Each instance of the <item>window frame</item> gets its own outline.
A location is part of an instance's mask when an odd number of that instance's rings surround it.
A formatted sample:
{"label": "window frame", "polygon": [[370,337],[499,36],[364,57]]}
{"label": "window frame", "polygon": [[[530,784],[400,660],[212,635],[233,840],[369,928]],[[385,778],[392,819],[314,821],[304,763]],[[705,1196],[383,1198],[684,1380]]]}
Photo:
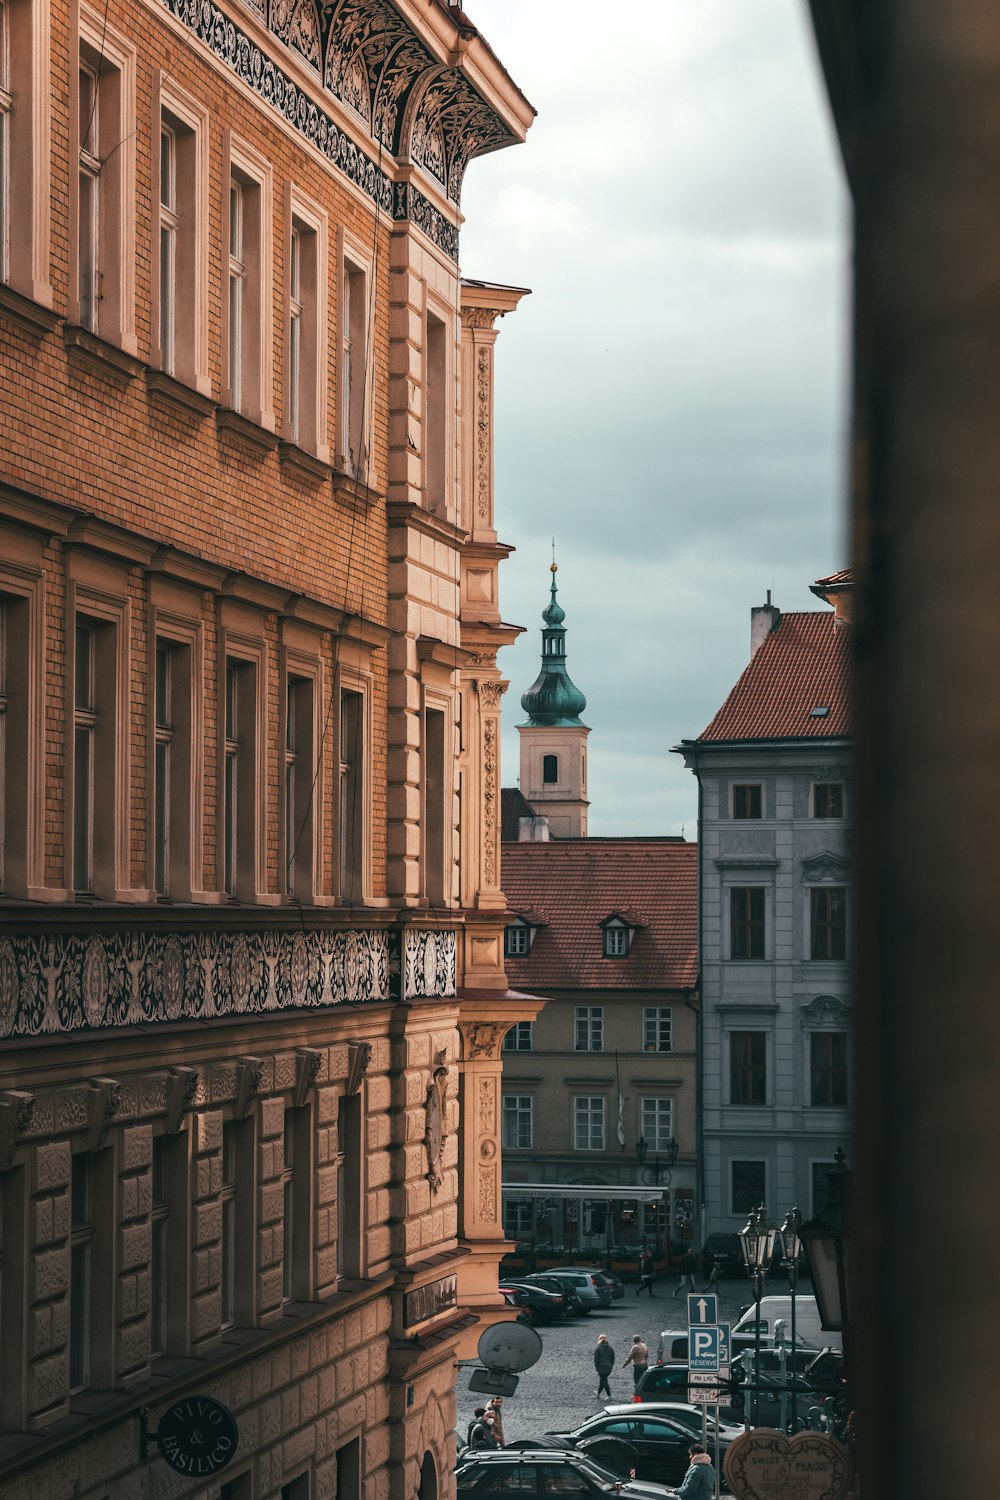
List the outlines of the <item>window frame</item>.
{"label": "window frame", "polygon": [[[605,1026],[603,1006],[585,1006],[575,1005],[573,1015],[574,1052],[602,1053],[604,1049]],[[585,1038],[581,1046],[581,1037]]]}
{"label": "window frame", "polygon": [[[843,821],[845,814],[846,797],[844,780],[813,782],[810,789],[810,812],[813,819],[819,821]],[[820,791],[830,800],[838,803],[838,811],[819,812]]]}
{"label": "window frame", "polygon": [[[602,1095],[572,1095],[573,1147],[574,1151],[605,1151],[607,1147],[607,1099]],[[581,1144],[581,1124],[584,1124],[588,1144]],[[599,1144],[593,1143],[594,1134],[599,1134]]]}
{"label": "window frame", "polygon": [[507,1031],[504,1036],[502,1046],[502,1051],[514,1053],[534,1051],[534,1021],[516,1021]]}
{"label": "window frame", "polygon": [[[152,647],[149,668],[148,702],[156,706],[155,664],[156,648],[167,647],[171,660],[171,737],[169,763],[170,818],[167,828],[168,846],[164,856],[169,867],[169,889],[165,894],[157,890],[156,828],[151,817],[148,826],[147,887],[156,896],[174,901],[205,899],[203,841],[205,750],[204,677],[205,635],[199,594],[163,579],[152,579],[147,618],[147,638]],[[156,746],[159,735],[154,712],[148,713],[147,786],[157,788]]]}
{"label": "window frame", "polygon": [[[733,1027],[726,1032],[728,1057],[728,1107],[760,1109],[768,1107],[770,1095],[770,1033],[765,1027]],[[758,1038],[763,1055],[758,1057],[750,1056],[745,1060],[739,1059],[735,1050],[737,1038],[755,1039],[750,1045],[751,1052],[755,1049]]]}
{"label": "window frame", "polygon": [[[667,1153],[670,1141],[674,1138],[674,1098],[657,1095],[640,1096],[638,1101],[639,1133],[646,1141],[649,1149],[654,1155]],[[666,1106],[667,1126],[665,1136],[661,1127],[662,1106]]]}
{"label": "window frame", "polygon": [[175,230],[175,278],[172,358],[164,344],[163,269],[161,262],[161,233],[163,225],[161,155],[153,152],[152,172],[151,267],[151,363],[154,368],[209,399],[213,395],[208,350],[208,306],[209,223],[208,200],[210,132],[208,110],[162,70],[154,76],[153,129],[156,139],[165,127],[174,136],[176,197],[172,223]]}
{"label": "window frame", "polygon": [[[372,439],[373,427],[374,367],[367,357],[373,340],[369,324],[371,311],[374,268],[371,250],[340,226],[337,232],[337,288],[336,311],[337,361],[337,419],[334,463],[338,471],[371,487],[377,487]],[[359,343],[362,380],[357,382]]]}
{"label": "window frame", "polygon": [[[222,386],[223,406],[273,434],[276,428],[273,398],[273,175],[271,165],[263,155],[227,130],[224,134],[224,188],[222,264],[226,269],[226,290],[223,300],[223,363]],[[234,328],[233,302],[234,280],[239,313],[238,330]],[[233,190],[238,189],[235,218]]]}
{"label": "window frame", "polygon": [[[769,887],[761,883],[750,885],[728,885],[729,961],[755,963],[768,961],[768,893]],[[746,914],[741,916],[737,910],[737,900],[743,897],[748,897]],[[760,914],[753,913],[754,897],[760,895]],[[759,945],[760,952],[753,951]],[[742,947],[751,951],[739,951]],[[745,938],[745,943],[740,941],[741,936]]]}
{"label": "window frame", "polygon": [[[669,1053],[673,1051],[673,1006],[642,1007],[642,1049],[644,1053]],[[664,1023],[666,1017],[667,1045],[661,1045],[661,1028]],[[653,1043],[649,1041],[649,1029],[652,1025],[655,1031]]]}
{"label": "window frame", "polygon": [[[558,786],[559,782],[559,755],[552,753],[547,753],[542,756],[542,785]],[[555,772],[551,776],[549,773],[551,768]]]}
{"label": "window frame", "polygon": [[[70,124],[70,152],[74,167],[70,180],[70,207],[72,255],[68,314],[70,321],[135,357],[139,352],[135,316],[136,216],[135,195],[136,171],[136,50],[107,24],[107,18],[86,6],[81,6],[71,77]],[[96,294],[99,305],[92,320],[85,320],[85,303],[80,275],[80,234],[83,209],[80,192],[80,171],[100,177],[97,212],[96,274],[100,282]],[[87,141],[81,138],[80,74],[85,70],[97,79],[98,139]],[[87,149],[96,143],[97,153]]]}
{"label": "window frame", "polygon": [[0,863],[0,888],[5,895],[52,900],[53,890],[43,889],[44,819],[45,716],[42,712],[46,662],[46,618],[41,543],[24,533],[0,527],[0,613],[3,617],[3,662],[0,671],[4,701],[0,769],[0,829],[3,854]]}
{"label": "window frame", "polygon": [[9,232],[11,213],[11,188],[10,167],[13,97],[10,86],[11,36],[11,0],[0,0],[0,281],[7,282],[9,272]]}
{"label": "window frame", "polygon": [[[841,1110],[849,1108],[851,1095],[850,1034],[845,1028],[813,1028],[806,1033],[808,1050],[807,1065],[809,1107],[814,1109]],[[843,1048],[843,1056],[840,1062],[830,1058],[824,1068],[818,1068],[816,1054],[818,1044],[824,1042],[831,1043],[840,1042]],[[828,1074],[830,1098],[817,1098],[817,1074],[824,1071]],[[839,1076],[842,1083],[842,1098],[831,1097],[837,1092],[833,1085]]]}
{"label": "window frame", "polygon": [[[217,807],[217,889],[225,899],[256,904],[276,901],[268,895],[266,839],[262,835],[268,824],[268,753],[269,654],[262,618],[248,608],[225,601],[221,614],[217,662]],[[236,708],[239,724],[227,724],[227,676],[231,664],[253,685],[244,688]],[[244,754],[244,760],[237,767],[235,823],[229,819],[229,761]],[[235,852],[231,889],[227,889],[227,856]],[[237,737],[226,736],[227,727],[240,729]],[[234,851],[229,848],[229,837],[236,831]]]}
{"label": "window frame", "polygon": [[[810,962],[823,963],[845,963],[849,956],[849,888],[847,883],[830,883],[807,885],[807,957]],[[824,900],[827,906],[827,915],[819,914],[817,909]],[[839,897],[840,913],[833,911]],[[827,951],[817,951],[818,947]]]}
{"label": "window frame", "polygon": [[[303,904],[315,904],[322,891],[322,812],[325,787],[322,771],[321,734],[323,675],[320,659],[284,644],[282,650],[280,732],[282,774],[279,792],[281,819],[281,898]],[[288,745],[292,714],[295,720],[296,744],[293,749]]]}
{"label": "window frame", "polygon": [[[510,1093],[504,1090],[501,1096],[501,1142],[503,1150],[534,1150],[534,1096],[530,1094]],[[511,1133],[519,1137],[526,1134],[526,1139],[509,1139]]]}
{"label": "window frame", "polygon": [[[337,709],[335,732],[338,757],[335,817],[335,895],[340,904],[350,907],[364,905],[370,895],[371,869],[370,857],[372,809],[371,802],[372,693],[371,678],[357,670],[348,670],[342,665],[337,668],[334,687]],[[355,744],[353,755],[346,739],[352,732]],[[352,825],[349,838],[346,825],[349,820]],[[350,703],[350,719],[347,712],[347,699]]]}
{"label": "window frame", "polygon": [[525,957],[530,953],[531,945],[531,929],[528,924],[515,921],[506,925],[504,932],[504,958],[511,958]]}
{"label": "window frame", "polygon": [[759,782],[744,782],[742,783],[733,783],[731,787],[731,815],[734,820],[763,820],[763,784]]}
{"label": "window frame", "polygon": [[[766,1203],[768,1196],[768,1170],[769,1164],[767,1158],[736,1158],[730,1157],[727,1164],[729,1211],[730,1215],[742,1217],[751,1212],[762,1203]],[[737,1206],[736,1195],[735,1168],[748,1166],[758,1167],[762,1169],[761,1177],[764,1191],[760,1194],[750,1193],[753,1203],[748,1200],[746,1206]]]}
{"label": "window frame", "polygon": [[[332,462],[327,430],[328,383],[328,285],[329,231],[327,215],[290,184],[286,197],[285,236],[286,247],[285,300],[284,440],[326,464]],[[298,241],[298,288],[296,294],[293,246]],[[298,379],[293,368],[297,329]]]}
{"label": "window frame", "polygon": [[603,957],[613,959],[622,959],[627,958],[630,952],[634,929],[628,924],[620,920],[613,919],[601,925],[603,929],[603,940],[602,949]]}

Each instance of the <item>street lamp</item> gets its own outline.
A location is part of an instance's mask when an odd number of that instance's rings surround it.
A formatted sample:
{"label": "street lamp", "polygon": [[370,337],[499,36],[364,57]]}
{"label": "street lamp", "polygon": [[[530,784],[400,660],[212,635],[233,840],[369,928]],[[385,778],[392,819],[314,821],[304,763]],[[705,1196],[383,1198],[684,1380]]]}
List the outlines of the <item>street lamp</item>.
{"label": "street lamp", "polygon": [[645,1185],[660,1185],[661,1175],[665,1187],[670,1185],[672,1169],[676,1161],[679,1149],[677,1141],[671,1137],[665,1148],[665,1163],[657,1152],[648,1168],[645,1164],[649,1147],[644,1137],[640,1136],[636,1143],[636,1155],[641,1171],[641,1178]]}
{"label": "street lamp", "polygon": [[851,1173],[842,1148],[837,1148],[835,1169],[829,1173],[827,1201],[821,1213],[801,1226],[801,1240],[808,1262],[822,1328],[843,1333],[845,1373],[850,1378],[849,1339],[852,1318],[853,1274],[850,1252],[849,1219]]}
{"label": "street lamp", "polygon": [[744,1262],[750,1277],[755,1307],[755,1327],[754,1426],[759,1422],[760,1334],[760,1305],[763,1297],[764,1281],[771,1262],[777,1229],[769,1222],[765,1205],[761,1205],[755,1210],[751,1210],[746,1224],[739,1234]]}
{"label": "street lamp", "polygon": [[792,1206],[778,1232],[782,1253],[782,1257],[789,1279],[791,1313],[792,1377],[793,1397],[792,1434],[798,1429],[798,1395],[796,1383],[797,1372],[796,1300],[801,1242],[802,1216],[797,1206]]}

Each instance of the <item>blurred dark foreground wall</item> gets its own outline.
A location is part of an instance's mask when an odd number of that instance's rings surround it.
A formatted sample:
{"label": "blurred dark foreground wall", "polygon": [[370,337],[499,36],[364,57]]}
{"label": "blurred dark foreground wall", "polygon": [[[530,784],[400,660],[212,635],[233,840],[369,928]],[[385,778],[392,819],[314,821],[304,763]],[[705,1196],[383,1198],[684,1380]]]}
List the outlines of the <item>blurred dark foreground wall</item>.
{"label": "blurred dark foreground wall", "polygon": [[1000,1494],[1000,1449],[996,1436],[1000,1357],[1000,534],[1000,5],[991,0],[810,0],[816,39],[855,206],[854,410],[851,499],[859,593],[857,855],[858,1150],[855,1217],[858,1260],[855,1402],[860,1411],[864,1500],[975,1500]]}

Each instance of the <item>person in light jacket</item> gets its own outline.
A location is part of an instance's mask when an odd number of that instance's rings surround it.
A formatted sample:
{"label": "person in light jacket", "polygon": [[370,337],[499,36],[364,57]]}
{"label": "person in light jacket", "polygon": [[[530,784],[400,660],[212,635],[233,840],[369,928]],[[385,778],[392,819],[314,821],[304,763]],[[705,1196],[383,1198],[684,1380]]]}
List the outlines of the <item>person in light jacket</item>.
{"label": "person in light jacket", "polygon": [[634,1382],[636,1388],[648,1368],[648,1348],[638,1333],[634,1336],[632,1346],[623,1363],[623,1368],[632,1365]]}
{"label": "person in light jacket", "polygon": [[713,1500],[715,1493],[715,1472],[710,1459],[703,1446],[695,1443],[689,1449],[689,1467],[680,1486],[667,1493],[684,1500]]}

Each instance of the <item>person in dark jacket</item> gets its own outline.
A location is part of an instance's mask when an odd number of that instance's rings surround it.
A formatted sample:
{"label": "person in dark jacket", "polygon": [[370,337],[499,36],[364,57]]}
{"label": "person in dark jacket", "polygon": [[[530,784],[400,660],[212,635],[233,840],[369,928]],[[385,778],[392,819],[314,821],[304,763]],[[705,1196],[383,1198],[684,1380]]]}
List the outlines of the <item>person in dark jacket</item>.
{"label": "person in dark jacket", "polygon": [[487,1450],[494,1449],[498,1446],[493,1432],[492,1420],[488,1418],[485,1408],[476,1408],[473,1420],[468,1429],[468,1442],[470,1447],[476,1450]]}
{"label": "person in dark jacket", "polygon": [[697,1258],[689,1249],[682,1257],[679,1264],[680,1280],[673,1293],[675,1299],[684,1291],[691,1293],[695,1293],[694,1278],[694,1272],[697,1267]]}
{"label": "person in dark jacket", "polygon": [[653,1283],[655,1271],[655,1263],[652,1255],[647,1248],[641,1257],[639,1266],[640,1278],[640,1283],[637,1293],[637,1297],[645,1289],[651,1297],[655,1296],[653,1289]]}
{"label": "person in dark jacket", "polygon": [[682,1500],[714,1500],[715,1490],[715,1472],[708,1455],[700,1444],[693,1444],[689,1450],[689,1467],[680,1486],[668,1493]]}
{"label": "person in dark jacket", "polygon": [[605,1394],[610,1401],[611,1395],[608,1378],[616,1362],[614,1351],[608,1340],[607,1336],[602,1334],[598,1337],[598,1341],[594,1353],[594,1363],[599,1379],[598,1398]]}

